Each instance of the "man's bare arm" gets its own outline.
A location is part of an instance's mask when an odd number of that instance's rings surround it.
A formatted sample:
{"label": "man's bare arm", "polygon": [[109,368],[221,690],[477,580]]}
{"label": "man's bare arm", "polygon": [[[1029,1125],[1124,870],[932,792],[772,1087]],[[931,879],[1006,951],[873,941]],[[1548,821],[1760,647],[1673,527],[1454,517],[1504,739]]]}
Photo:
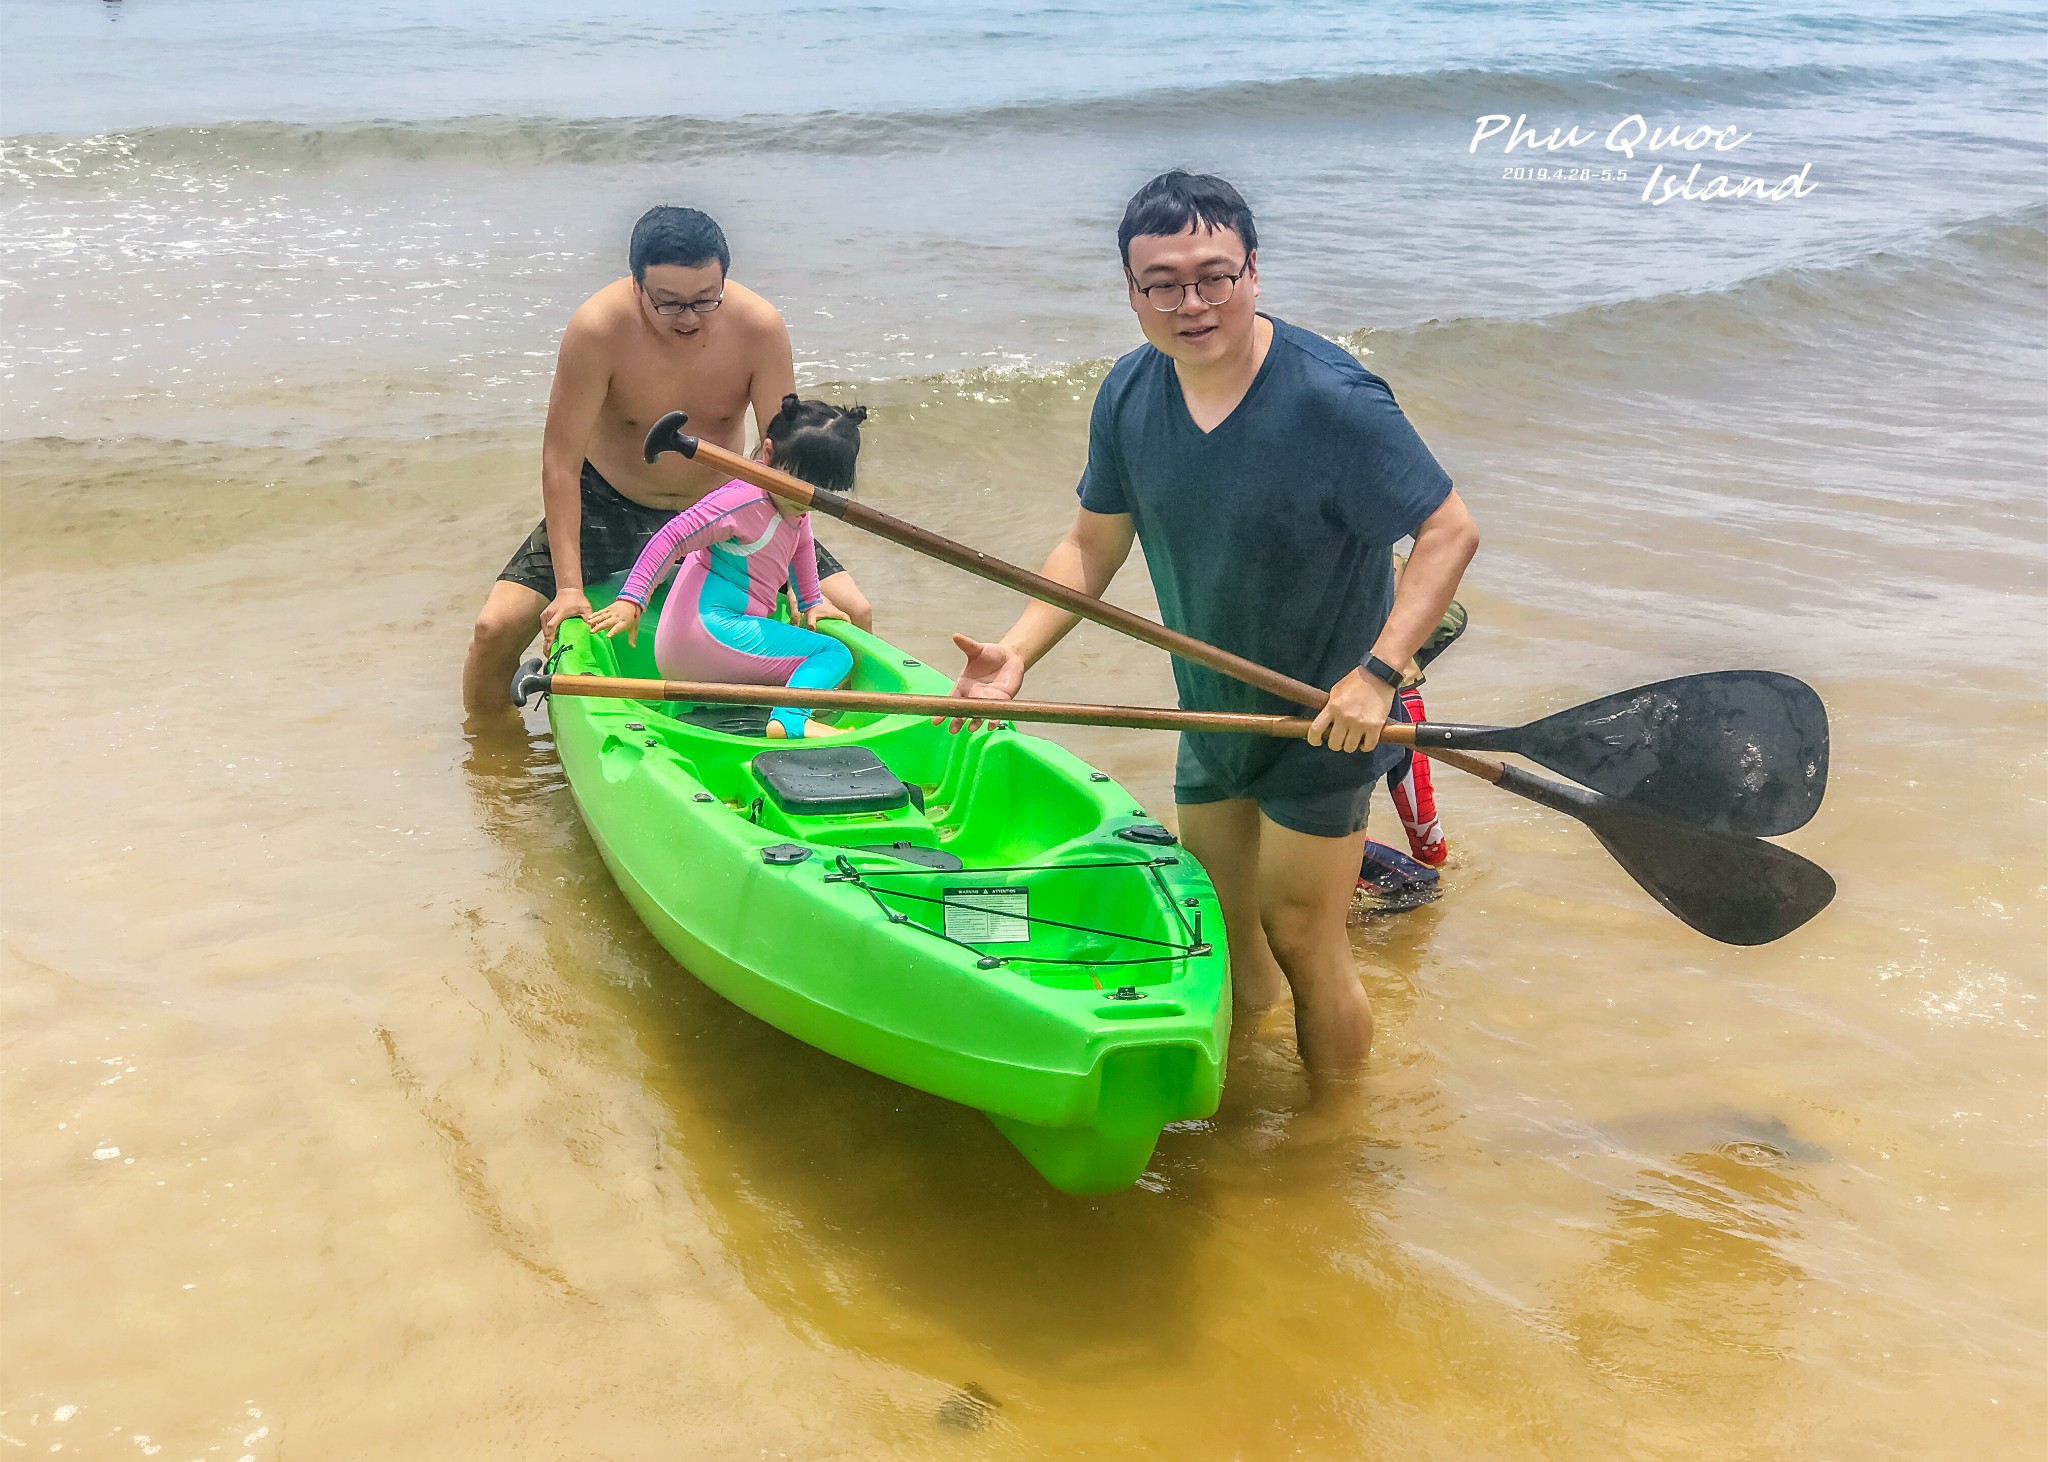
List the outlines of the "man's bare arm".
{"label": "man's bare arm", "polygon": [[595,330],[580,310],[565,330],[552,387],[542,443],[542,490],[549,548],[555,576],[555,597],[543,615],[543,634],[550,642],[560,621],[587,612],[580,548],[582,468],[589,442],[609,386],[609,371]]}
{"label": "man's bare arm", "polygon": [[[1135,539],[1134,519],[1128,514],[1100,514],[1081,508],[1067,534],[1053,549],[1040,572],[1041,576],[1099,599],[1127,559]],[[1034,665],[1079,623],[1078,614],[1033,599],[1001,641],[1017,652],[1027,669]]]}
{"label": "man's bare arm", "polygon": [[1470,513],[1454,489],[1414,534],[1414,550],[1398,581],[1392,609],[1370,652],[1392,666],[1405,667],[1441,621],[1479,544],[1479,532]]}
{"label": "man's bare arm", "polygon": [[757,428],[764,436],[769,424],[780,411],[785,397],[795,391],[792,343],[787,326],[773,306],[762,301],[765,317],[759,325],[760,338],[752,352],[753,366],[749,383],[749,398],[755,414]]}
{"label": "man's bare arm", "polygon": [[[1479,541],[1478,527],[1454,490],[1415,532],[1414,550],[1400,578],[1391,611],[1370,652],[1395,668],[1407,665],[1448,608]],[[1396,691],[1378,678],[1356,668],[1332,686],[1329,701],[1312,723],[1309,742],[1345,752],[1371,749],[1377,744]]]}
{"label": "man's bare arm", "polygon": [[[957,632],[952,638],[969,662],[954,687],[954,695],[988,699],[1013,699],[1027,670],[1046,654],[1080,621],[1077,614],[1034,599],[997,643],[983,644]],[[1135,539],[1135,523],[1129,514],[1099,514],[1080,508],[1075,521],[1040,570],[1041,576],[1099,598],[1127,559]]]}

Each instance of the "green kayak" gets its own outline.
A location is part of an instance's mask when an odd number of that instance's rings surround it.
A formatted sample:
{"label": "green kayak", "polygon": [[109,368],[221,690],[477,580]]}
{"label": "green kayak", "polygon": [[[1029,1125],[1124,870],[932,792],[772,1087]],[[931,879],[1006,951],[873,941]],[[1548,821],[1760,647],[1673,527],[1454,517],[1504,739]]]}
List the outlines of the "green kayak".
{"label": "green kayak", "polygon": [[[674,958],[727,999],[808,1044],[892,1079],[982,1111],[1052,1185],[1069,1193],[1102,1193],[1131,1185],[1145,1170],[1163,1126],[1212,1114],[1219,1098],[1231,1002],[1221,915],[1206,874],[1116,783],[1053,743],[1006,727],[958,736],[920,716],[845,714],[840,734],[793,742],[763,738],[764,711],[558,695],[548,703],[559,756],[586,823],[625,896]],[[659,595],[640,625],[637,649],[565,623],[550,668],[565,674],[651,677]],[[847,624],[825,623],[855,654],[852,689],[945,695],[950,679]],[[593,605],[609,602],[617,583],[592,587]]]}

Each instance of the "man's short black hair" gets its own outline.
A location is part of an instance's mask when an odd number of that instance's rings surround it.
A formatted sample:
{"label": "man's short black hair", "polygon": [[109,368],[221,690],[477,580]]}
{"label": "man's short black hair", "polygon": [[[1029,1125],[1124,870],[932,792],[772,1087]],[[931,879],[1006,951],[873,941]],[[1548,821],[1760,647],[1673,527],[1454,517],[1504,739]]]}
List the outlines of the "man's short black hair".
{"label": "man's short black hair", "polygon": [[640,217],[632,233],[629,251],[630,271],[636,281],[642,281],[649,266],[672,265],[695,268],[716,260],[723,274],[729,271],[730,253],[725,236],[717,223],[700,210],[671,206],[655,206]]}
{"label": "man's short black hair", "polygon": [[1128,269],[1130,241],[1137,236],[1173,236],[1195,228],[1230,228],[1239,234],[1248,254],[1257,248],[1256,228],[1249,207],[1234,186],[1219,177],[1174,169],[1155,177],[1130,198],[1118,231],[1118,242],[1124,264]]}

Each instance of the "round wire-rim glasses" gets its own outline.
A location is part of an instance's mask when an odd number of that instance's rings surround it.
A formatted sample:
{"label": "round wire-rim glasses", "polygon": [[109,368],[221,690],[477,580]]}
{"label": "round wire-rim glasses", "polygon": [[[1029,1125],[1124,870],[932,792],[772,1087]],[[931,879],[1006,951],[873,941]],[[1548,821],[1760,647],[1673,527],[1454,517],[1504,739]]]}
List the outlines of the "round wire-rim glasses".
{"label": "round wire-rim glasses", "polygon": [[1146,286],[1137,285],[1135,275],[1131,276],[1133,285],[1153,308],[1161,312],[1175,312],[1183,307],[1187,291],[1192,290],[1203,304],[1218,307],[1231,299],[1238,282],[1249,269],[1249,259],[1244,267],[1234,274],[1214,273],[1188,283],[1163,283]]}

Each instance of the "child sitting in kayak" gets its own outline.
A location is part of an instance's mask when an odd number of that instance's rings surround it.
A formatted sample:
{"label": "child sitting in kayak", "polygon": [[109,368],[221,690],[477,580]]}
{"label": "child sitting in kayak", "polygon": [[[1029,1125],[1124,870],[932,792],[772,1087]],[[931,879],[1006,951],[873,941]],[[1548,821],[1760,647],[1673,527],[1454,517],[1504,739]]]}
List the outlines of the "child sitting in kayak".
{"label": "child sitting in kayak", "polygon": [[[825,599],[819,587],[808,511],[736,479],[714,490],[657,531],[641,553],[614,603],[589,618],[590,629],[614,637],[623,629],[635,645],[639,621],[657,581],[681,559],[655,634],[655,662],[665,678],[825,689],[839,686],[852,670],[852,655],[841,642],[815,631],[821,619],[848,619]],[[865,407],[842,408],[790,394],[766,429],[756,458],[826,491],[851,492]],[[794,739],[833,733],[800,708],[776,707],[771,711],[766,734]],[[802,625],[773,619],[778,596],[787,587]]]}

